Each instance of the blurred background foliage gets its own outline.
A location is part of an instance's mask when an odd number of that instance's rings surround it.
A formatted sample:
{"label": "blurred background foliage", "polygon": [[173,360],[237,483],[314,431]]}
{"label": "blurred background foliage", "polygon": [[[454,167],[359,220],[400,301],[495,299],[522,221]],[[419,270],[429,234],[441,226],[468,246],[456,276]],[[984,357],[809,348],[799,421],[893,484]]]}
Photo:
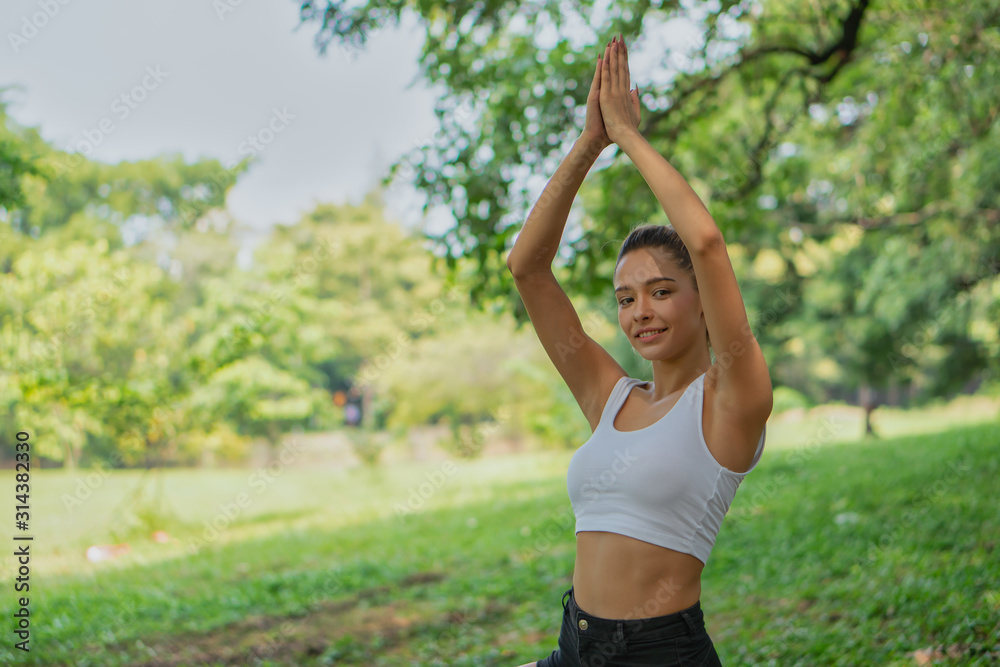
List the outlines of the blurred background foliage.
{"label": "blurred background foliage", "polygon": [[[243,461],[253,438],[277,445],[289,430],[331,430],[346,426],[336,392],[361,391],[366,429],[403,434],[414,425],[449,424],[457,454],[478,454],[484,430],[538,446],[575,447],[590,435],[586,422],[534,336],[503,261],[536,196],[579,132],[593,64],[611,34],[625,33],[644,105],[641,132],[692,182],[724,231],[754,329],[772,368],[778,410],[838,399],[872,409],[881,404],[910,406],[995,384],[1000,368],[1000,132],[995,121],[1000,110],[1000,7],[984,0],[903,3],[829,2],[616,3],[475,1],[406,3],[374,0],[366,3],[302,3],[302,21],[316,26],[319,51],[336,42],[362,48],[366,37],[411,10],[420,16],[428,34],[420,63],[425,78],[442,87],[437,140],[399,159],[384,185],[409,177],[431,205],[444,204],[457,221],[445,234],[408,231],[385,219],[379,190],[357,206],[320,205],[292,226],[276,226],[243,269],[224,197],[250,163],[226,170],[215,159],[186,163],[178,154],[110,165],[60,151],[8,117],[0,97],[0,409],[4,424],[30,424],[46,465],[162,466]],[[667,221],[637,169],[612,146],[599,161],[575,205],[555,270],[590,332],[637,378],[649,371],[619,331],[609,280],[619,245],[634,223]],[[665,49],[650,35],[674,19],[687,19],[690,37]],[[14,429],[0,430],[0,457],[12,458]],[[377,461],[380,440],[358,436],[365,455]]]}

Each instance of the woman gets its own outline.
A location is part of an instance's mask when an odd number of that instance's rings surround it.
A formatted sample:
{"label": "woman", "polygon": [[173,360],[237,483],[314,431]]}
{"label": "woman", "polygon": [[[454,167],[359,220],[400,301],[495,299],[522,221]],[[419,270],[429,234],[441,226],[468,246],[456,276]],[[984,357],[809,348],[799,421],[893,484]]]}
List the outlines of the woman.
{"label": "woman", "polygon": [[[631,91],[626,48],[620,36],[609,43],[597,66],[588,98],[585,130],[544,190],[513,246],[506,262],[542,344],[579,403],[594,432],[572,458],[568,472],[568,488],[576,519],[577,554],[571,587],[563,596],[563,621],[557,650],[545,659],[521,667],[555,667],[565,665],[721,665],[706,629],[700,607],[701,575],[724,516],[742,479],[758,462],[764,445],[765,423],[772,409],[772,389],[767,365],[749,325],[738,284],[719,228],[689,184],[638,132],[640,110],[638,89]],[[571,205],[585,176],[601,151],[613,142],[634,162],[664,209],[671,226],[645,225],[633,230],[623,244],[613,278],[620,325],[637,352],[652,363],[654,382],[635,380],[582,329],[581,321],[550,270]],[[708,342],[717,353],[713,364]]]}

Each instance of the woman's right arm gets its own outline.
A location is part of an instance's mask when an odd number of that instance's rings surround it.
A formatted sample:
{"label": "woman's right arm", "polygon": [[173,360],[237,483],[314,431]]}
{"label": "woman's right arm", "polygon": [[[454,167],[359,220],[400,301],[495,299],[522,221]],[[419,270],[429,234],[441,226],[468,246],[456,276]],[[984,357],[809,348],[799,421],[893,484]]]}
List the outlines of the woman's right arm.
{"label": "woman's right arm", "polygon": [[586,175],[606,146],[581,134],[543,190],[519,233],[516,241],[508,256],[506,264],[515,278],[539,271],[551,271],[551,265],[559,246],[572,204]]}
{"label": "woman's right arm", "polygon": [[[559,245],[572,203],[586,175],[604,149],[612,143],[605,129],[600,106],[600,86],[604,57],[598,60],[586,104],[586,118],[584,130],[547,184],[529,215],[505,263],[515,277],[539,271],[549,271]],[[605,57],[611,52],[606,48]]]}
{"label": "woman's right arm", "polygon": [[588,98],[587,126],[544,189],[519,234],[506,262],[539,339],[547,353],[573,394],[592,428],[596,429],[608,398],[616,383],[626,372],[607,352],[583,330],[582,324],[571,302],[555,278],[551,266],[559,245],[572,203],[586,175],[603,149],[610,145],[599,114],[599,76]]}

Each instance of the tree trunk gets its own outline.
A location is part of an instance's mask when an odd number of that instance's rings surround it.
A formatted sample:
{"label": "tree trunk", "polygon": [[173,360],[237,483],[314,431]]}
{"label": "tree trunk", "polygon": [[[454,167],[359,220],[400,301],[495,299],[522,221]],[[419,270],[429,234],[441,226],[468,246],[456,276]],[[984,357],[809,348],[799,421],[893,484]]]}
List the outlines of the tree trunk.
{"label": "tree trunk", "polygon": [[880,436],[875,431],[872,424],[871,420],[871,416],[875,408],[874,407],[866,407],[865,412],[865,437],[872,437],[877,438]]}
{"label": "tree trunk", "polygon": [[374,392],[372,384],[365,384],[362,389],[362,425],[364,429],[370,431],[374,429],[374,417],[373,404]]}
{"label": "tree trunk", "polygon": [[282,434],[279,425],[274,421],[270,421],[267,425],[266,430],[267,434],[266,438],[268,445],[267,466],[278,460]]}
{"label": "tree trunk", "polygon": [[879,437],[878,433],[874,430],[871,419],[873,411],[878,405],[878,401],[872,388],[868,384],[863,384],[859,389],[859,401],[865,412],[865,429],[864,438],[875,437]]}

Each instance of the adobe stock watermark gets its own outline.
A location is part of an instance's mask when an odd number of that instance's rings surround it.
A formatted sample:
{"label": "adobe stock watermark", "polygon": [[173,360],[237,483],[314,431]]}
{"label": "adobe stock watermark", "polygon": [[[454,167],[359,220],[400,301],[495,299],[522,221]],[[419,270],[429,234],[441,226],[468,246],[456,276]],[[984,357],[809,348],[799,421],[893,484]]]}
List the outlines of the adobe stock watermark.
{"label": "adobe stock watermark", "polygon": [[563,191],[570,183],[579,178],[581,173],[586,174],[608,146],[603,146],[598,142],[588,142],[581,138],[574,144],[574,148],[567,157],[571,168],[562,172],[557,171],[549,180],[539,197],[529,216],[537,209],[541,212],[547,209],[550,205],[559,201]]}
{"label": "adobe stock watermark", "polygon": [[[785,140],[791,132],[807,115],[797,114],[788,122],[768,135],[762,138],[760,144],[749,152],[744,154],[744,158],[736,164],[735,171],[726,175],[722,181],[723,185],[729,186],[729,191],[724,193],[720,199],[726,200],[733,198],[761,180],[764,166],[769,159],[769,154],[774,150],[784,145],[793,143]],[[806,107],[818,99],[818,94],[813,94],[806,102]]]}
{"label": "adobe stock watermark", "polygon": [[300,610],[297,615],[302,617],[294,622],[288,621],[281,624],[277,632],[267,635],[264,647],[255,647],[250,650],[253,665],[260,665],[286,647],[286,645],[295,634],[297,629],[310,621],[315,607],[333,595],[346,590],[343,581],[343,569],[341,565],[337,564],[323,575],[321,579],[310,587],[310,591],[307,596],[298,598]]}
{"label": "adobe stock watermark", "polygon": [[[238,176],[237,168],[245,162],[255,160],[275,139],[278,135],[285,131],[296,116],[288,111],[286,106],[279,109],[273,106],[271,116],[256,132],[249,134],[236,147],[237,155],[242,158],[230,160],[227,167],[212,172],[207,178],[208,182],[200,184],[206,189],[204,201],[220,196],[229,187],[235,183]],[[186,226],[192,225],[201,213],[201,207],[187,199],[182,199],[178,206],[177,218]]]}
{"label": "adobe stock watermark", "polygon": [[[386,188],[387,193],[391,193],[401,187],[403,181],[409,181],[417,172],[416,157],[412,155],[412,148],[394,167],[390,182],[386,179],[383,183]],[[467,99],[461,102],[455,109],[450,112],[450,117],[460,122],[473,118],[475,111],[474,105]],[[440,127],[429,139],[415,139],[412,143],[414,149],[423,149],[427,144],[434,145],[441,142],[448,142],[449,138],[444,127]]]}
{"label": "adobe stock watermark", "polygon": [[264,324],[272,318],[274,307],[285,300],[288,295],[288,289],[284,285],[290,280],[295,288],[299,287],[307,277],[317,271],[322,260],[334,257],[341,249],[341,243],[333,238],[320,237],[307,257],[296,262],[280,287],[273,288],[265,300],[256,300],[249,315],[239,317],[233,330],[225,337],[223,347],[230,351],[235,347],[236,343],[248,340],[253,333],[259,331]]}
{"label": "adobe stock watermark", "polygon": [[[657,585],[650,596],[641,604],[636,606],[622,618],[627,624],[627,632],[635,633],[641,631],[648,621],[665,615],[669,613],[667,605],[683,591],[684,587],[676,581],[673,576],[658,579]],[[621,639],[608,639],[599,641],[591,641],[591,645],[587,650],[589,654],[586,664],[595,667],[617,664],[613,659],[628,652],[628,648]]]}
{"label": "adobe stock watermark", "polygon": [[296,626],[291,622],[285,621],[276,628],[265,633],[262,644],[257,640],[249,650],[250,663],[245,662],[241,664],[257,667],[265,664],[273,664],[272,660],[279,652],[283,652],[287,644],[294,635]]}
{"label": "adobe stock watermark", "polygon": [[119,602],[118,606],[122,610],[113,616],[110,622],[102,620],[101,638],[106,643],[112,643],[118,641],[118,634],[137,619],[137,606],[132,602]]}
{"label": "adobe stock watermark", "polygon": [[565,539],[567,530],[575,525],[576,511],[601,499],[601,494],[614,486],[618,481],[620,476],[625,475],[632,466],[639,461],[639,457],[632,454],[630,446],[623,449],[616,449],[610,463],[598,473],[591,475],[581,482],[579,489],[579,499],[574,506],[558,512],[550,513],[539,529],[522,529],[522,534],[533,538],[530,544],[521,548],[519,554],[522,561],[529,562],[537,558],[552,548],[554,544]]}
{"label": "adobe stock watermark", "polygon": [[245,140],[238,145],[237,154],[255,159],[267,146],[273,142],[276,136],[285,130],[296,116],[288,111],[286,106],[279,109],[273,106],[271,118],[255,133],[247,136]]}
{"label": "adobe stock watermark", "polygon": [[[948,322],[956,316],[973,296],[970,291],[963,291],[954,297],[956,307],[941,309],[935,317],[930,320],[921,323],[916,330],[904,336],[898,346],[899,352],[893,351],[889,353],[888,359],[894,372],[907,365],[917,363],[915,358],[919,356],[921,348],[934,340]],[[980,258],[973,276],[970,281],[974,285],[996,276],[1000,271],[1000,257],[994,256]]]}
{"label": "adobe stock watermark", "polygon": [[204,547],[220,538],[253,503],[255,498],[262,494],[281,477],[285,469],[301,456],[305,445],[295,439],[283,445],[277,459],[266,466],[260,467],[247,478],[247,485],[254,493],[254,497],[247,491],[239,492],[232,501],[218,504],[219,511],[211,518],[203,521],[204,529],[199,536],[195,536],[187,538],[187,551],[189,555],[195,555]]}
{"label": "adobe stock watermark", "polygon": [[109,104],[110,115],[103,118],[92,128],[88,128],[83,131],[83,138],[69,147],[77,151],[64,160],[54,159],[58,175],[77,167],[117,129],[115,118],[121,123],[128,119],[133,113],[162,83],[170,74],[162,70],[160,65],[147,65],[139,83],[115,97]]}
{"label": "adobe stock watermark", "polygon": [[660,578],[656,589],[652,596],[645,601],[643,605],[637,606],[630,612],[624,616],[624,619],[636,619],[641,620],[652,617],[665,615],[661,612],[665,605],[683,590],[683,586],[675,581],[673,575],[666,578]]}
{"label": "adobe stock watermark", "polygon": [[[784,471],[780,470],[775,472],[771,478],[767,478],[747,496],[741,496],[741,501],[737,507],[731,508],[725,517],[725,522],[731,526],[739,523],[756,515],[767,502],[774,498],[789,481],[789,477]],[[802,448],[796,449],[789,457],[787,462],[793,466],[805,462],[815,456],[825,444],[832,442],[838,436],[845,425],[843,421],[836,420],[826,416],[817,430]]]}
{"label": "adobe stock watermark", "polygon": [[[778,321],[781,315],[792,308],[797,302],[796,295],[786,286],[776,292],[777,298],[773,305],[763,310],[750,312],[747,323],[741,328],[741,334],[748,338],[761,336],[761,330]],[[562,362],[583,348],[588,339],[584,334],[587,325],[592,325],[596,329],[604,326],[607,320],[618,320],[617,305],[613,315],[609,304],[606,311],[602,301],[598,311],[589,311],[581,317],[581,329],[572,331],[566,339],[558,342],[554,348]],[[715,374],[729,367],[751,348],[749,342],[735,340],[725,349],[712,348],[718,365],[713,366]],[[642,268],[635,273],[636,282],[641,282],[654,276],[652,272]]]}
{"label": "adobe stock watermark", "polygon": [[453,460],[445,460],[437,470],[425,472],[426,481],[409,489],[409,495],[405,503],[396,502],[394,507],[397,517],[403,517],[413,514],[422,510],[425,504],[458,470]]}
{"label": "adobe stock watermark", "polygon": [[216,14],[219,21],[221,22],[225,20],[226,16],[234,11],[243,4],[243,0],[213,0],[212,7]]}
{"label": "adobe stock watermark", "polygon": [[939,501],[946,492],[957,484],[966,475],[971,471],[971,466],[964,460],[958,461],[952,460],[947,463],[948,473],[934,482],[928,489],[922,491],[921,495],[912,503],[911,507],[902,513],[897,520],[891,521],[882,532],[878,540],[871,540],[867,556],[861,559],[869,564],[878,560],[891,545],[903,534],[909,532],[914,524],[935,502]]}
{"label": "adobe stock watermark", "polygon": [[[458,470],[456,463],[450,459],[444,461],[437,470],[425,472],[426,481],[409,489],[409,493],[405,504],[400,502],[395,503],[394,508],[397,518],[402,519],[421,511],[425,505],[446,483]],[[472,451],[478,451],[488,440],[491,435],[503,427],[510,417],[505,407],[489,411],[493,420],[478,424],[470,437],[470,442],[464,443],[465,447]]]}
{"label": "adobe stock watermark", "polygon": [[75,317],[66,322],[61,331],[54,332],[45,343],[41,343],[41,351],[36,344],[28,350],[29,358],[25,358],[22,364],[20,356],[16,367],[20,372],[36,374],[46,369],[41,365],[51,363],[58,357],[64,340],[71,339],[78,334],[83,325],[97,316],[97,308],[108,306],[124,285],[132,276],[128,267],[122,267],[114,270],[111,283],[99,290],[95,296],[89,296],[84,299],[77,312],[83,311],[83,317]]}
{"label": "adobe stock watermark", "polygon": [[320,603],[330,597],[345,590],[343,567],[337,563],[330,571],[326,572],[317,584],[311,590],[309,595],[303,604],[303,611],[311,611],[313,606]]}
{"label": "adobe stock watermark", "polygon": [[60,13],[65,5],[69,4],[70,0],[36,0],[39,10],[28,16],[23,16],[19,32],[8,31],[7,37],[12,49],[16,54]]}
{"label": "adobe stock watermark", "polygon": [[619,449],[615,450],[615,456],[609,467],[603,470],[599,474],[586,479],[580,486],[579,490],[583,500],[583,504],[593,503],[601,498],[601,494],[611,488],[617,481],[619,476],[625,474],[639,458],[631,454],[630,448],[626,448],[624,452]]}
{"label": "adobe stock watermark", "polygon": [[145,449],[149,435],[154,432],[162,434],[167,438],[176,437],[177,431],[174,419],[176,408],[159,400],[151,408],[149,412],[149,419],[144,428],[138,427],[133,427],[123,434],[121,438],[122,447],[128,451],[139,452]]}
{"label": "adobe stock watermark", "polygon": [[[110,469],[102,463],[98,463],[86,476],[76,476],[76,486],[72,494],[64,492],[60,497],[67,512],[71,514],[87,500],[91,497],[96,490],[100,488],[111,474]],[[123,458],[119,451],[114,451],[112,457],[115,463],[122,464]]]}
{"label": "adobe stock watermark", "polygon": [[567,533],[575,524],[575,513],[571,508],[567,508],[562,511],[551,513],[539,528],[533,529],[526,527],[522,528],[522,535],[534,537],[530,544],[521,548],[519,554],[520,559],[526,563],[533,561],[551,549],[553,545],[566,539]]}
{"label": "adobe stock watermark", "polygon": [[[407,350],[415,338],[415,334],[405,331],[401,331],[386,345],[382,346],[380,351],[362,366],[354,379],[354,384],[361,386],[367,385],[373,382],[402,354]],[[445,311],[447,304],[456,302],[462,292],[457,286],[453,286],[441,297],[437,297],[423,308],[412,315],[410,323],[417,333],[424,331],[429,326]]]}

